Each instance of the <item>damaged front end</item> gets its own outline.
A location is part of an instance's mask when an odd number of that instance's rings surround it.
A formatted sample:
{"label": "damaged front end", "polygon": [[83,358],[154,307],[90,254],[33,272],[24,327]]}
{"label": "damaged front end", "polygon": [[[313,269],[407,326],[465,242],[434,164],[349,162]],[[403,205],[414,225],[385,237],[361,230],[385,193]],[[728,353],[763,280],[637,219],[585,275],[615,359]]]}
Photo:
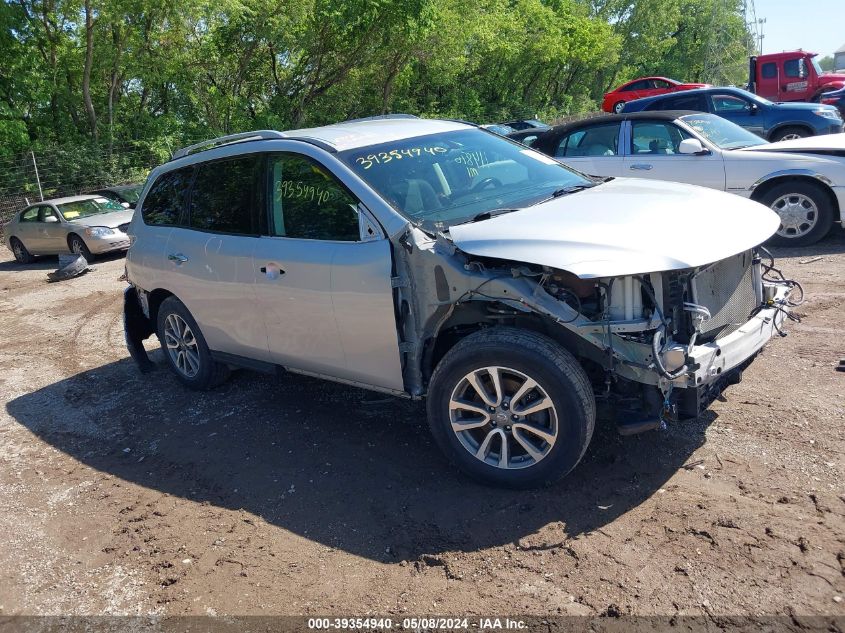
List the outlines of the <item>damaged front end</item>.
{"label": "damaged front end", "polygon": [[750,249],[706,265],[674,270],[584,279],[564,270],[468,255],[441,234],[436,240],[412,229],[402,239],[398,293],[405,384],[412,395],[423,395],[430,372],[442,355],[443,339],[457,338],[477,327],[508,325],[539,330],[560,342],[579,358],[591,377],[596,395],[613,406],[621,433],[635,433],[700,415],[727,386],[740,382],[744,370],[790,315],[791,294],[797,283],[768,275],[774,266],[763,262],[759,249]]}

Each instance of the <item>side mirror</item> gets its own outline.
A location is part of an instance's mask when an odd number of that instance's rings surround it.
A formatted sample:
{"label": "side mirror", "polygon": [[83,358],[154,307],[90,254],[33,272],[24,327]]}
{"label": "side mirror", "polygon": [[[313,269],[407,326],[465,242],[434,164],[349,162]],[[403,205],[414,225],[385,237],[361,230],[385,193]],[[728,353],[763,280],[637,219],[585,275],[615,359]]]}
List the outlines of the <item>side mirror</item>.
{"label": "side mirror", "polygon": [[756,114],[759,110],[759,106],[755,103],[751,103],[749,109],[752,114]]}
{"label": "side mirror", "polygon": [[47,223],[57,223],[60,221],[59,220],[56,216],[52,215],[48,215],[44,217],[44,222]]}
{"label": "side mirror", "polygon": [[129,202],[124,202],[126,201],[120,203],[124,208],[128,209],[133,207],[132,206]]}
{"label": "side mirror", "polygon": [[707,150],[697,138],[690,138],[682,140],[679,146],[679,154],[690,155],[700,155],[709,154],[709,150]]}

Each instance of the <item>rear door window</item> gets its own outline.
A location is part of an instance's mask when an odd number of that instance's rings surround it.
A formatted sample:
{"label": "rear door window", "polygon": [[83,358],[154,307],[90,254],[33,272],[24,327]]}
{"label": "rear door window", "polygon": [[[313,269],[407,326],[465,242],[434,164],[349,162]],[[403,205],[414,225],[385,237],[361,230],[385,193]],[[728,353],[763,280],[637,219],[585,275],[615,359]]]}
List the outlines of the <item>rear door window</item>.
{"label": "rear door window", "polygon": [[260,199],[260,168],[263,161],[261,155],[252,154],[230,159],[206,163],[199,166],[191,192],[189,226],[194,229],[232,234],[249,235],[259,235]]}
{"label": "rear door window", "polygon": [[33,207],[22,212],[19,221],[22,222],[33,222],[37,221],[39,213],[39,207]]}
{"label": "rear door window", "polygon": [[647,109],[652,110],[682,110],[707,111],[706,100],[703,95],[679,95],[659,100]]}
{"label": "rear door window", "polygon": [[144,200],[142,210],[142,217],[146,225],[154,225],[175,226],[179,224],[183,215],[183,211],[194,170],[193,166],[165,173],[158,177]]}

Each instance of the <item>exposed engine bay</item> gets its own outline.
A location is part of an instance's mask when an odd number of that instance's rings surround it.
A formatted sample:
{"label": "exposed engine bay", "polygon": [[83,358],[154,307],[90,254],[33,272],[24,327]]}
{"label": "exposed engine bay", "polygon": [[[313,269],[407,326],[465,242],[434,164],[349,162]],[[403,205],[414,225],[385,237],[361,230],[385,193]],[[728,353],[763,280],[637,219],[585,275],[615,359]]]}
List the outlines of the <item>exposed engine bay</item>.
{"label": "exposed engine bay", "polygon": [[[761,246],[700,267],[622,276],[584,279],[564,270],[466,255],[441,235],[436,241],[403,250],[407,270],[398,277],[404,375],[411,394],[421,395],[430,370],[440,357],[439,349],[450,336],[460,337],[471,329],[495,325],[511,325],[536,329],[556,339],[578,356],[592,378],[595,394],[615,406],[621,431],[636,432],[660,426],[666,421],[696,417],[729,385],[739,382],[743,370],[773,334],[785,335],[781,327],[785,318],[797,319],[788,310],[803,300],[801,285],[780,275],[770,254]],[[429,305],[414,305],[418,297],[432,297]],[[412,284],[416,292],[402,291]],[[408,234],[402,239],[422,238]]]}

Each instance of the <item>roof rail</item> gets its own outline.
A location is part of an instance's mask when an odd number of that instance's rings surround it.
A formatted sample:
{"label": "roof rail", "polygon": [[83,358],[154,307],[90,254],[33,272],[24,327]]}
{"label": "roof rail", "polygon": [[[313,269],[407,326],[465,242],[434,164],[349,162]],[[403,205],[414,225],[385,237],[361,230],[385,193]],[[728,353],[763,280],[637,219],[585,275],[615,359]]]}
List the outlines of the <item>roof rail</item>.
{"label": "roof rail", "polygon": [[376,115],[365,117],[346,120],[342,123],[352,123],[369,121],[391,119],[417,119],[421,118],[416,115],[404,113],[394,113],[392,114],[388,114]]}
{"label": "roof rail", "polygon": [[195,152],[207,150],[232,143],[254,140],[280,139],[287,138],[282,132],[271,130],[259,130],[257,131],[240,133],[228,135],[208,140],[198,143],[176,150],[172,155],[172,160],[184,157]]}

